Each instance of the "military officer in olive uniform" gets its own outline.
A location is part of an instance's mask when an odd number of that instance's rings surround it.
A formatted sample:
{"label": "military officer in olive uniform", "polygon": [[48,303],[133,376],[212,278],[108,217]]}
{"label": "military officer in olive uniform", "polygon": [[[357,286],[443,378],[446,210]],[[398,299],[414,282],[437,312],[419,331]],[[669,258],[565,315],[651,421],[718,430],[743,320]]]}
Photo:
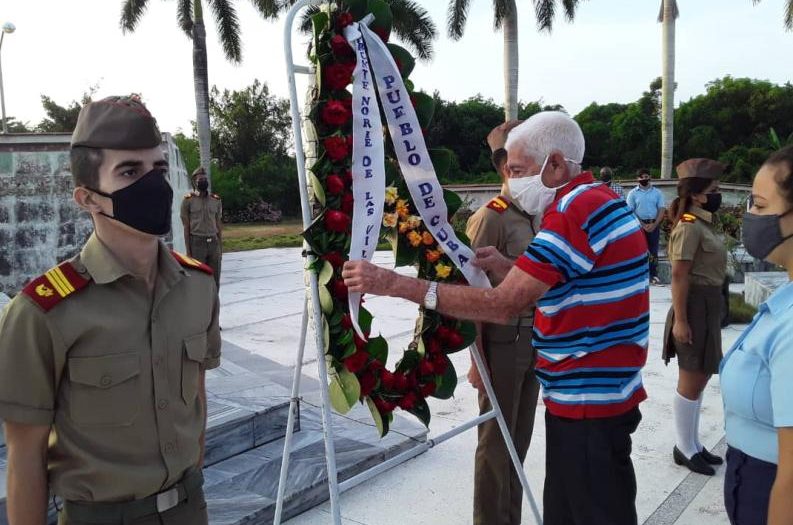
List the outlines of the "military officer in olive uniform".
{"label": "military officer in olive uniform", "polygon": [[167,166],[155,120],[136,97],[112,97],[87,104],[80,113],[70,146],[75,203],[92,216],[94,231],[78,255],[31,281],[0,315],[0,417],[5,421],[8,456],[7,507],[10,524],[42,524],[46,521],[48,490],[64,501],[58,518],[61,525],[101,524],[106,525],[207,524],[202,471],[206,419],[205,371],[219,365],[221,344],[218,328],[218,297],[210,267],[169,250],[159,238],[170,230],[173,193],[166,179]]}
{"label": "military officer in olive uniform", "polygon": [[[505,325],[482,324],[477,346],[483,351],[495,393],[521,461],[525,459],[531,439],[539,390],[539,384],[534,373],[534,351],[531,345],[533,312],[529,311]],[[493,419],[479,426],[475,465],[474,508],[474,525],[517,525],[521,523],[522,487],[514,469],[497,422]],[[502,193],[474,213],[467,223],[467,234],[474,248],[493,246],[504,255],[514,260],[521,255],[534,237],[535,229],[534,219],[510,201],[507,181],[509,174],[505,144],[508,133],[520,121],[513,121],[497,126],[487,138],[493,154],[493,163],[503,180]],[[480,409],[483,414],[491,410],[478,370],[472,363],[468,376],[473,386],[479,390]],[[492,286],[500,284],[491,279]]]}
{"label": "military officer in olive uniform", "polygon": [[208,179],[204,168],[200,167],[194,171],[192,177],[195,191],[187,194],[183,200],[180,213],[184,228],[185,243],[190,256],[209,266],[213,269],[216,282],[219,289],[222,249],[222,203],[219,195],[208,192]]}
{"label": "military officer in olive uniform", "polygon": [[714,225],[714,215],[720,207],[719,179],[723,174],[725,165],[709,159],[690,159],[680,164],[676,169],[678,176],[678,197],[670,207],[671,219],[674,225],[668,244],[668,253],[672,266],[672,291],[673,305],[668,314],[665,331],[663,356],[667,364],[672,357],[678,358],[679,378],[673,401],[676,432],[676,444],[673,450],[673,461],[699,474],[714,475],[713,465],[722,464],[722,458],[710,453],[699,441],[699,423],[703,392],[712,374],[717,373],[722,356],[721,339],[722,287],[726,274],[727,254],[724,243]]}

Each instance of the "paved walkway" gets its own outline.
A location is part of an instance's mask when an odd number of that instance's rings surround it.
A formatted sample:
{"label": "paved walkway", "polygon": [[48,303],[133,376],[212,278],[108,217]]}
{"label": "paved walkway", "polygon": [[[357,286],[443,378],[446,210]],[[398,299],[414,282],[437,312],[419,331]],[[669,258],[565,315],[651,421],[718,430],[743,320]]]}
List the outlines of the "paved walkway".
{"label": "paved walkway", "polygon": [[[660,358],[663,323],[672,298],[668,287],[653,287],[651,294],[651,350],[644,376],[650,399],[642,404],[643,420],[634,437],[634,463],[637,473],[639,492],[637,503],[639,522],[649,525],[714,525],[727,523],[722,503],[723,466],[714,478],[701,477],[673,464],[671,457],[674,435],[671,405],[677,374],[676,366],[665,367]],[[476,435],[471,431],[449,441],[421,456],[345,493],[341,499],[343,523],[359,525],[462,525],[470,523],[473,480],[473,463]],[[303,293],[302,262],[299,249],[271,249],[225,255],[221,290],[222,304],[221,319],[224,339],[286,366],[293,366],[298,342]],[[366,300],[376,318],[373,333],[380,331],[388,338],[391,346],[389,366],[393,366],[410,337],[417,308],[403,301],[373,297]],[[469,357],[462,351],[452,357],[461,380],[455,398],[447,401],[432,400],[431,435],[444,432],[475,416],[477,412],[475,391],[465,381]],[[718,377],[706,389],[701,426],[703,444],[723,453],[723,419]],[[544,407],[539,405],[533,441],[524,467],[536,497],[541,504],[544,473]],[[288,525],[316,525],[332,523],[327,503],[289,521]],[[304,361],[306,375],[316,377],[316,353],[310,343]],[[742,327],[734,326],[723,331],[725,349],[737,338]],[[379,253],[375,262],[392,266],[393,258],[387,253]],[[528,505],[524,503],[524,524],[532,523]]]}

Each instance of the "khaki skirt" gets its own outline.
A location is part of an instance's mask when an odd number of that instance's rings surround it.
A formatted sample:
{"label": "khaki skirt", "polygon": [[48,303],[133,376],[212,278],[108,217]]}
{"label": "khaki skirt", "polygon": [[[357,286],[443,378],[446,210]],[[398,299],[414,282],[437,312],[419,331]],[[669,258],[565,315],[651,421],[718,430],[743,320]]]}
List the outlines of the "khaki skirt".
{"label": "khaki skirt", "polygon": [[714,286],[690,285],[687,302],[688,320],[691,329],[693,344],[681,343],[675,340],[673,335],[674,315],[674,307],[669,308],[664,331],[664,344],[662,357],[667,365],[673,357],[677,358],[679,367],[684,370],[701,372],[707,374],[717,374],[722,356],[721,333],[721,323],[723,303],[721,286]]}

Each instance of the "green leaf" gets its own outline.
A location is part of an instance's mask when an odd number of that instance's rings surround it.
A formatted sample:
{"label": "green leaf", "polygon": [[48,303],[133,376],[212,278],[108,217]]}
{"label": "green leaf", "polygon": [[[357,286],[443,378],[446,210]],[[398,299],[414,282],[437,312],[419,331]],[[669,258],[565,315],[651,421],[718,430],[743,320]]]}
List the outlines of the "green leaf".
{"label": "green leaf", "polygon": [[446,203],[448,211],[449,216],[452,216],[459,210],[463,203],[462,199],[457,193],[447,189],[443,189],[444,200]]}
{"label": "green leaf", "polygon": [[345,359],[351,356],[357,352],[357,347],[355,346],[354,342],[349,342],[345,347],[344,352],[341,358],[341,359]]}
{"label": "green leaf", "polygon": [[322,312],[326,315],[329,315],[333,312],[334,306],[332,297],[327,287],[323,285],[318,285],[320,303]]}
{"label": "green leaf", "polygon": [[425,426],[429,427],[431,417],[430,410],[428,405],[424,399],[420,399],[413,408],[408,411],[417,417]]}
{"label": "green leaf", "polygon": [[353,407],[359,400],[361,396],[361,389],[359,381],[356,375],[344,368],[339,374],[341,384],[348,402]]}
{"label": "green leaf", "polygon": [[395,257],[395,267],[406,266],[410,266],[414,265],[418,256],[418,248],[411,246],[404,235],[397,235],[397,239]]}
{"label": "green leaf", "polygon": [[332,407],[337,413],[346,414],[350,411],[355,402],[349,403],[345,390],[338,375],[332,375],[329,387],[329,395]]}
{"label": "green leaf", "polygon": [[369,311],[362,307],[360,307],[359,310],[359,320],[358,318],[359,325],[362,331],[367,333],[371,331],[371,329],[373,318],[372,314]]}
{"label": "green leaf", "polygon": [[441,376],[435,376],[438,381],[436,390],[433,396],[439,399],[448,399],[452,397],[457,385],[457,375],[454,367],[450,360],[449,361],[445,373]]}
{"label": "green leaf", "polygon": [[311,18],[312,25],[315,42],[317,42],[321,34],[328,26],[329,20],[329,15],[325,12],[319,12],[314,15]]}
{"label": "green leaf", "polygon": [[429,150],[429,152],[436,175],[439,179],[446,176],[450,170],[452,162],[452,151],[444,148],[434,148]]}
{"label": "green leaf", "polygon": [[378,28],[386,32],[384,33],[390,34],[393,23],[393,15],[389,5],[383,0],[369,0],[368,5],[368,11],[374,15],[375,19],[370,26],[373,30]]}
{"label": "green leaf", "polygon": [[380,434],[381,438],[385,436],[388,432],[389,428],[389,420],[387,419],[384,420],[382,416],[371,398],[367,397],[366,402],[376,426]]}
{"label": "green leaf", "polygon": [[345,3],[348,7],[350,12],[353,16],[356,21],[358,21],[366,15],[368,11],[368,0],[345,0],[344,4]]}
{"label": "green leaf", "polygon": [[388,356],[388,344],[385,338],[378,336],[378,337],[369,339],[366,346],[366,349],[370,356],[384,364],[387,362]]}
{"label": "green leaf", "polygon": [[431,124],[435,109],[435,102],[434,98],[427,94],[422,92],[415,92],[412,96],[416,103],[415,108],[421,128],[426,129]]}
{"label": "green leaf", "polygon": [[330,343],[330,332],[329,325],[326,319],[323,316],[323,336],[324,350],[327,355]]}
{"label": "green leaf", "polygon": [[408,350],[404,352],[403,357],[397,365],[397,370],[401,372],[412,369],[416,368],[420,359],[418,352],[414,350]]}
{"label": "green leaf", "polygon": [[352,329],[348,329],[339,339],[338,341],[337,341],[339,345],[344,346],[349,345],[347,344],[353,343],[354,336],[353,335],[353,331]]}
{"label": "green leaf", "polygon": [[333,271],[334,273],[333,266],[327,261],[321,261],[325,263],[321,266],[321,270],[318,276],[318,281],[320,285],[327,285],[333,276]]}
{"label": "green leaf", "polygon": [[475,342],[477,334],[476,325],[475,323],[468,321],[462,321],[458,330],[462,336],[464,342],[462,346],[456,350],[461,350],[469,347]]}
{"label": "green leaf", "polygon": [[410,80],[408,79],[404,79],[404,83],[408,92],[412,93],[415,89],[414,83]]}
{"label": "green leaf", "polygon": [[325,206],[326,200],[324,189],[320,181],[313,172],[309,172],[309,176],[310,184],[312,191],[318,203],[323,207]]}
{"label": "green leaf", "polygon": [[409,77],[415,67],[416,62],[411,53],[402,47],[388,42],[387,46],[399,68],[400,68],[400,75],[404,78]]}

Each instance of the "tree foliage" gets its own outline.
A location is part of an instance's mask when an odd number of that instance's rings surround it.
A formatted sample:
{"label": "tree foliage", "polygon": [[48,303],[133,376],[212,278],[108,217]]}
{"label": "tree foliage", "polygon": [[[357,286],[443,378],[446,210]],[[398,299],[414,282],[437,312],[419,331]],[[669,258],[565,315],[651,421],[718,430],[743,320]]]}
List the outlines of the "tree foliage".
{"label": "tree foliage", "polygon": [[94,94],[99,87],[93,85],[88,91],[84,92],[80,100],[74,100],[65,105],[61,105],[47,95],[41,94],[41,100],[46,116],[36,127],[36,131],[45,133],[64,132],[71,132],[75,129],[78,117],[82,107],[91,101]]}

